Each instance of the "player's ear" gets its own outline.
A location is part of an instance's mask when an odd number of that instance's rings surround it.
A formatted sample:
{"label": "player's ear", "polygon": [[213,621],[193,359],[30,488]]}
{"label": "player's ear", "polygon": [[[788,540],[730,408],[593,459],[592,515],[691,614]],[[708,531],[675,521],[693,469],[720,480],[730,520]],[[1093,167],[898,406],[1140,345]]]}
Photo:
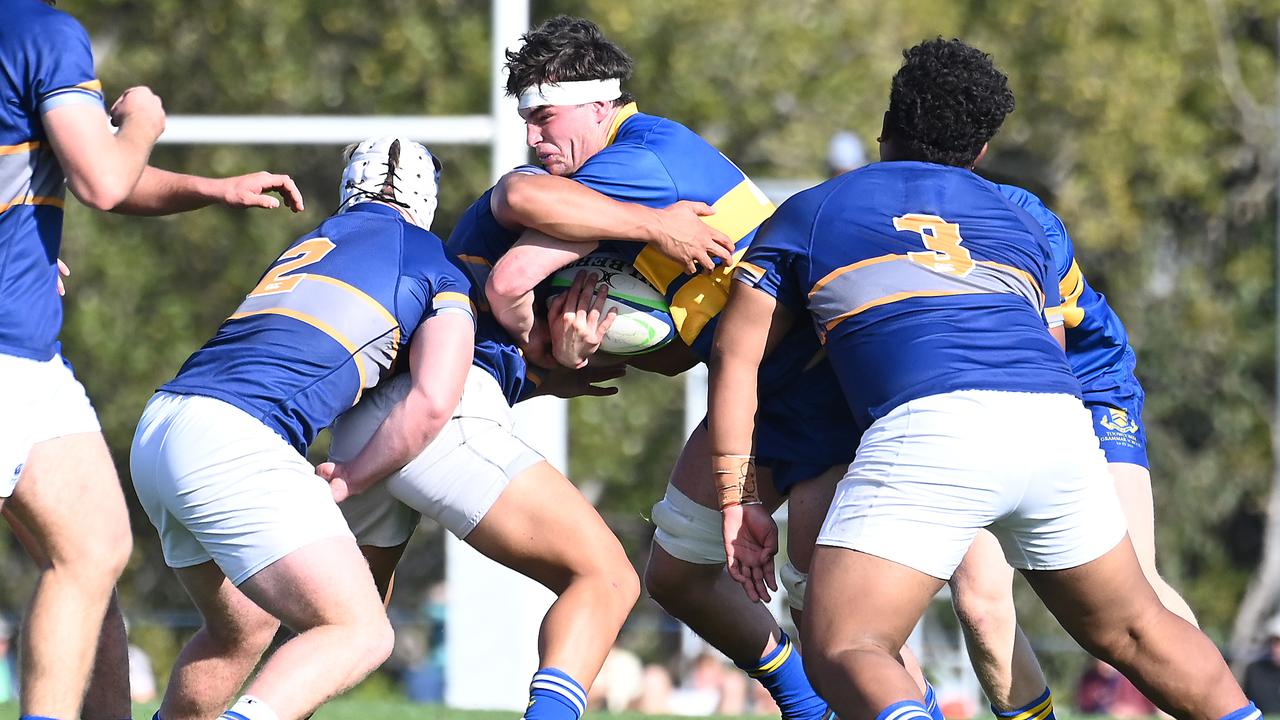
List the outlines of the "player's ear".
{"label": "player's ear", "polygon": [[988,150],[989,145],[988,143],[984,143],[978,154],[970,165],[970,169],[972,169],[978,165],[984,158]]}

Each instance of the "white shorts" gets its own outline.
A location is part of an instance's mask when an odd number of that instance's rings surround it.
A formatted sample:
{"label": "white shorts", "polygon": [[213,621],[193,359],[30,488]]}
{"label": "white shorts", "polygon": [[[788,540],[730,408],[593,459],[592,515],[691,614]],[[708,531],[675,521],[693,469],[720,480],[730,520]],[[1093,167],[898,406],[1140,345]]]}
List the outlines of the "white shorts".
{"label": "white shorts", "polygon": [[101,430],[95,411],[83,387],[59,354],[46,361],[38,361],[11,355],[0,354],[0,499],[11,496],[32,447],[41,442],[64,436]]}
{"label": "white shorts", "polygon": [[943,580],[950,578],[980,528],[989,528],[997,536],[1012,567],[1029,570],[1056,570],[1079,566],[1100,557],[1118,544],[1126,533],[1126,524],[1105,459],[1092,428],[1091,414],[1078,399],[1069,395],[983,391],[960,391],[911,400],[873,423],[863,436],[855,459],[838,487],[817,544],[850,548],[902,564]]}
{"label": "white shorts", "polygon": [[[487,371],[472,365],[457,410],[432,443],[412,461],[381,483],[342,503],[341,510],[360,544],[391,548],[408,541],[422,514],[434,519],[459,538],[465,538],[481,520],[515,476],[545,459],[514,435],[512,410],[495,379]],[[330,457],[337,462],[348,460],[358,453],[396,403],[404,398],[412,385],[408,375],[400,375],[379,386],[333,423]]]}
{"label": "white shorts", "polygon": [[166,564],[177,569],[214,560],[232,582],[239,585],[264,567],[316,541],[351,535],[325,481],[315,475],[313,466],[277,433],[237,407],[213,398],[159,392],[148,402],[135,435],[130,460],[132,479],[141,504],[160,535]]}

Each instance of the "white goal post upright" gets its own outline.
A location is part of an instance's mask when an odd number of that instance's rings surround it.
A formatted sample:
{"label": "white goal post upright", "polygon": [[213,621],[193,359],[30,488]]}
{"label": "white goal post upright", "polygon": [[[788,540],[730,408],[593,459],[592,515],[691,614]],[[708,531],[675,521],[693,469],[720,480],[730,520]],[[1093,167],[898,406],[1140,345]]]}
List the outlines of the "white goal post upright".
{"label": "white goal post upright", "polygon": [[[515,45],[529,26],[529,0],[491,0],[491,73],[490,114],[451,116],[292,115],[288,116],[170,115],[161,144],[283,145],[288,144],[343,145],[371,137],[402,134],[428,144],[490,145],[491,179],[496,181],[504,172],[528,160],[523,121],[519,118],[514,100],[505,96],[504,50]],[[537,665],[537,635],[541,618],[555,597],[545,588],[489,561],[450,535],[446,541],[447,604],[446,627],[446,704],[456,707],[522,711],[527,703],[527,683]],[[557,467],[567,472],[567,403],[556,399],[537,399],[517,407],[517,432]]]}

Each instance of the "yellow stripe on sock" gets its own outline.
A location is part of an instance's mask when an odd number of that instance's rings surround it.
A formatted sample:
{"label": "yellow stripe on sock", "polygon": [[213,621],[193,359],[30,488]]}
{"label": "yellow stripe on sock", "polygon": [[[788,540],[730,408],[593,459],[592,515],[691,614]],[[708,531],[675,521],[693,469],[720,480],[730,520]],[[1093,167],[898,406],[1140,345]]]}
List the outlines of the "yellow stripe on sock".
{"label": "yellow stripe on sock", "polygon": [[783,665],[792,653],[793,649],[792,643],[788,641],[774,659],[752,671],[749,674],[753,677],[759,677],[771,673]]}
{"label": "yellow stripe on sock", "polygon": [[1052,696],[1050,695],[1043,701],[1015,715],[1001,715],[1001,720],[1044,720],[1053,710]]}

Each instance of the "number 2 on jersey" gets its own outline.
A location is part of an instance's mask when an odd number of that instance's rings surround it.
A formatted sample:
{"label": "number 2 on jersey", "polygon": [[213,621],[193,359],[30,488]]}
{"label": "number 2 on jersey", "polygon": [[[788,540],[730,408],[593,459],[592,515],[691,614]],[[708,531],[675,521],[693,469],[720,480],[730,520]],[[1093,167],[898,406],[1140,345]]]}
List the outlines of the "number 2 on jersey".
{"label": "number 2 on jersey", "polygon": [[308,240],[288,249],[278,260],[284,260],[271,268],[247,297],[253,297],[290,292],[308,275],[304,273],[283,277],[287,273],[318,262],[337,246],[328,238],[320,237]]}
{"label": "number 2 on jersey", "polygon": [[929,250],[908,252],[907,255],[910,260],[937,272],[962,277],[968,275],[973,269],[975,264],[968,249],[961,246],[962,240],[958,224],[948,222],[939,216],[913,213],[893,218],[893,224],[896,230],[918,233],[924,245]]}

